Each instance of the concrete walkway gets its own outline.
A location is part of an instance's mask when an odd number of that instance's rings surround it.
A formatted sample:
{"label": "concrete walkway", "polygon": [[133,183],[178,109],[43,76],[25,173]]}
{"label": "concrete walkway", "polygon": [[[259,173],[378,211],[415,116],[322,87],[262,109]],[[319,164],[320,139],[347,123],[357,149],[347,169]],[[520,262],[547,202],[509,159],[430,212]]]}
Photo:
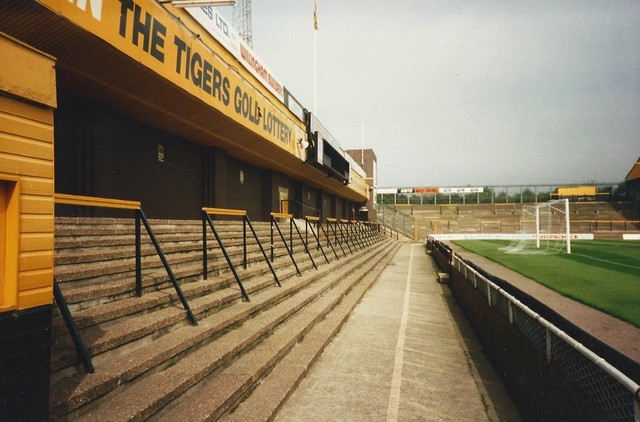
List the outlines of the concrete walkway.
{"label": "concrete walkway", "polygon": [[521,419],[500,381],[485,357],[478,342],[453,298],[446,285],[438,284],[436,270],[423,245],[407,244],[402,246],[393,260],[356,308],[335,339],[329,345],[278,415],[276,421],[480,421],[517,421]]}

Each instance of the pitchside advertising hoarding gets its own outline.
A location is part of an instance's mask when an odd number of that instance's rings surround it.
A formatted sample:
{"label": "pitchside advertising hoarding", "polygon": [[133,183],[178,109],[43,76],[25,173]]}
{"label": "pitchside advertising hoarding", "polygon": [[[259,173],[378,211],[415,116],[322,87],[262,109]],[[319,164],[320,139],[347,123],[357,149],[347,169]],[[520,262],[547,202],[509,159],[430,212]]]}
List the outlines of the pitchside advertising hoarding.
{"label": "pitchside advertising hoarding", "polygon": [[[446,240],[536,240],[536,234],[508,233],[450,233],[446,234],[430,234],[430,236],[439,241]],[[566,234],[540,234],[540,240],[566,240]],[[593,234],[586,233],[588,234],[570,234],[570,240],[593,240],[594,238]]]}
{"label": "pitchside advertising hoarding", "polygon": [[[269,141],[293,153],[295,139],[303,136],[304,130],[239,74],[238,70],[228,64],[234,62],[229,51],[236,57],[236,52],[231,51],[237,46],[237,53],[242,57],[242,42],[238,43],[227,24],[212,12],[210,21],[220,34],[227,32],[230,36],[215,36],[224,48],[214,52],[215,46],[207,45],[195,34],[154,0],[37,0],[42,4],[89,32],[97,36],[135,60]],[[284,88],[253,55],[245,52],[243,65],[261,81],[266,77],[265,87],[283,102],[284,98]],[[208,17],[206,9],[196,8],[195,13]]]}
{"label": "pitchside advertising hoarding", "polygon": [[457,194],[480,193],[484,191],[483,187],[419,187],[417,188],[378,188],[376,192],[378,194],[452,194]]}

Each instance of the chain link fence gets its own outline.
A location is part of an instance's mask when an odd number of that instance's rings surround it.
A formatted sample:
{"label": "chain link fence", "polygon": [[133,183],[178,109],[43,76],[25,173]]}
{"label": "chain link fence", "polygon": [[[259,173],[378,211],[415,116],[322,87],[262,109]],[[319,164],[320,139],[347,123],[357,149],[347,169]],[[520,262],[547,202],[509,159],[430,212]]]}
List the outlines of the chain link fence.
{"label": "chain link fence", "polygon": [[615,421],[640,421],[640,385],[582,344],[534,311],[464,261],[441,243],[430,238],[427,247],[433,251],[434,257],[441,268],[459,272],[486,301],[486,307],[495,309],[527,342],[532,353],[538,354],[546,362],[547,366],[558,371],[575,392],[584,397],[606,416],[606,420]]}

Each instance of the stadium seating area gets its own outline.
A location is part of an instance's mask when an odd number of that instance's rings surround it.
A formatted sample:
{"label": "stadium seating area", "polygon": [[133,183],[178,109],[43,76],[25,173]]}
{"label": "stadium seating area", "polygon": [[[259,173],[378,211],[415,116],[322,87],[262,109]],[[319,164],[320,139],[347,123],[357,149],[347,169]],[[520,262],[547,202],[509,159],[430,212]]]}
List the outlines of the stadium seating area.
{"label": "stadium seating area", "polygon": [[[419,238],[424,238],[428,235],[442,233],[514,233],[518,231],[523,204],[515,203],[508,204],[465,204],[417,205],[413,204],[401,205],[396,205],[397,211],[417,219]],[[618,237],[621,232],[635,232],[640,231],[640,213],[636,203],[589,202],[571,202],[570,208],[571,231],[575,233],[593,233],[597,238]]]}

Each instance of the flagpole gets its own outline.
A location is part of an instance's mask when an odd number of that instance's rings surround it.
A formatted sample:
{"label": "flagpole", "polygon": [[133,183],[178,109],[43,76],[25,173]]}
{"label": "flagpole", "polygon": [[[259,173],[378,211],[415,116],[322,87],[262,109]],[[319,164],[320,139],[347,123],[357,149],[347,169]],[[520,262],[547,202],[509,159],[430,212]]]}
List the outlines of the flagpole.
{"label": "flagpole", "polygon": [[317,116],[317,30],[314,29],[313,48],[313,114]]}
{"label": "flagpole", "polygon": [[364,113],[361,109],[361,165],[364,169]]}
{"label": "flagpole", "polygon": [[318,28],[317,13],[317,0],[314,0],[314,12],[313,16],[314,22],[314,28],[313,35],[314,33],[313,42],[313,114],[317,116],[317,32]]}

